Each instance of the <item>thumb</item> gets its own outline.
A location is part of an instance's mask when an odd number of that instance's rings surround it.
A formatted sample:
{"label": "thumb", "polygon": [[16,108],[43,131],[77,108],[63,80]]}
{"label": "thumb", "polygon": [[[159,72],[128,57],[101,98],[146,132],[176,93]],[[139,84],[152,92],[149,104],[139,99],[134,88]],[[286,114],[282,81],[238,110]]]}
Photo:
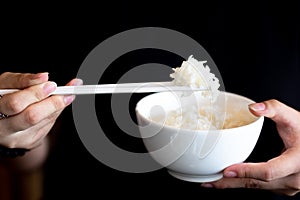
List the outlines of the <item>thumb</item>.
{"label": "thumb", "polygon": [[249,108],[250,112],[256,116],[264,116],[269,118],[276,122],[278,124],[292,125],[291,122],[295,121],[295,118],[299,118],[299,112],[275,99],[270,100],[259,103],[254,103],[249,105]]}
{"label": "thumb", "polygon": [[224,177],[231,178],[239,177],[240,178],[252,178],[261,180],[265,181],[269,181],[283,177],[285,177],[291,174],[297,173],[299,171],[298,167],[300,162],[298,158],[299,152],[295,149],[286,151],[281,155],[270,160],[266,162],[254,163],[240,163],[232,165],[226,168],[223,172]]}
{"label": "thumb", "polygon": [[30,73],[19,73],[5,72],[1,74],[0,75],[0,88],[12,88],[21,89],[48,81],[49,77],[47,72],[34,74]]}
{"label": "thumb", "polygon": [[225,169],[223,173],[224,177],[229,178],[233,178],[237,177],[242,178],[254,178],[256,179],[265,180],[269,178],[265,176],[268,168],[266,162],[261,162],[263,163],[241,163],[232,165]]}
{"label": "thumb", "polygon": [[300,146],[300,137],[298,133],[300,133],[300,126],[299,121],[300,117],[300,113],[296,110],[276,100],[269,100],[261,103],[257,103],[249,105],[249,109],[254,115],[259,116],[265,116],[273,120],[276,124],[277,129],[280,136],[283,141],[284,144],[286,149],[293,147],[295,147]]}

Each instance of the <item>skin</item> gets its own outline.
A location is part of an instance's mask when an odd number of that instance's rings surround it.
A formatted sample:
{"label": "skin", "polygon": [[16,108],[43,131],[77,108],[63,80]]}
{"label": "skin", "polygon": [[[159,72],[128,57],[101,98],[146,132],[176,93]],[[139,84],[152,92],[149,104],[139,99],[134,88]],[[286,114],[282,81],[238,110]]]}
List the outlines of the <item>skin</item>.
{"label": "skin", "polygon": [[249,109],[255,116],[264,116],[269,118],[275,122],[277,127],[278,132],[284,144],[285,148],[281,155],[266,162],[256,163],[244,163],[232,165],[225,169],[223,173],[224,177],[220,180],[208,183],[203,183],[202,186],[210,188],[212,187],[221,189],[226,188],[253,188],[269,190],[284,195],[293,196],[300,191],[300,161],[299,157],[300,153],[300,112],[276,100],[270,100],[259,103],[256,103],[249,105]]}
{"label": "skin", "polygon": [[[40,166],[44,161],[47,156],[47,153],[49,149],[49,142],[47,136],[54,125],[57,119],[63,110],[74,101],[75,97],[74,95],[63,96],[61,95],[50,95],[57,87],[56,83],[49,81],[48,73],[39,73],[35,74],[25,73],[16,73],[6,72],[0,75],[0,88],[9,88],[20,89],[19,91],[4,95],[0,100],[0,111],[10,116],[0,120],[0,144],[10,148],[25,148],[30,150],[24,156],[16,158],[8,162],[17,163],[18,168],[21,170],[29,170]],[[81,85],[83,80],[77,79],[73,79],[66,85]]]}

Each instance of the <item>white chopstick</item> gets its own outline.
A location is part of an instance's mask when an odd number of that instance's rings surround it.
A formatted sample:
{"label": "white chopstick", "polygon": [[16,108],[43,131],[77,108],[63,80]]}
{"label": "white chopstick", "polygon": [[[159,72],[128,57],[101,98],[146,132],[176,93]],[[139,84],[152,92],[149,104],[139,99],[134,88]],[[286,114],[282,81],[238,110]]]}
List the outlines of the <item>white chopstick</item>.
{"label": "white chopstick", "polygon": [[[131,83],[109,84],[92,85],[70,86],[60,86],[51,94],[56,95],[68,95],[75,94],[73,95],[92,94],[98,94],[119,93],[148,93],[153,92],[176,91],[200,91],[209,90],[206,88],[193,88],[186,86],[179,86],[175,85],[171,82],[146,82],[144,83]],[[18,91],[18,89],[0,89],[0,95],[4,95],[10,93]]]}

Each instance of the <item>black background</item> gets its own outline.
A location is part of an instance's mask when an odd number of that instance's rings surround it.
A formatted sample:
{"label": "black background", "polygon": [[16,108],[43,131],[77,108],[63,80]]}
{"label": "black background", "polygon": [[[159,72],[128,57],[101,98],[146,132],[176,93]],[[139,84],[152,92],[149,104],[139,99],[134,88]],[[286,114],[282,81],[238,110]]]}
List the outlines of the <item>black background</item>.
{"label": "black background", "polygon": [[[299,51],[299,5],[286,2],[276,3],[272,1],[249,1],[241,3],[226,1],[189,1],[142,1],[138,2],[124,1],[114,1],[94,4],[83,3],[31,5],[18,4],[3,6],[1,14],[0,59],[0,71],[31,72],[49,71],[50,79],[62,86],[75,76],[81,64],[90,51],[104,40],[120,32],[133,28],[151,26],[169,28],[183,33],[191,37],[201,44],[211,56],[218,67],[225,85],[226,91],[237,93],[258,101],[275,98],[295,108],[300,109],[298,88],[300,80]],[[46,164],[45,175],[45,199],[82,198],[86,199],[110,197],[138,198],[153,197],[176,197],[180,195],[201,199],[214,198],[220,195],[225,198],[262,197],[267,199],[280,198],[267,191],[243,189],[234,189],[218,190],[201,188],[199,184],[180,181],[170,176],[164,169],[147,173],[128,173],[115,170],[99,162],[89,154],[79,139],[73,123],[71,107],[68,107],[62,114],[58,123],[59,129],[55,134],[57,141]],[[114,65],[109,67],[101,81],[111,83],[116,82],[121,75],[138,64],[153,62],[163,63],[173,67],[182,61],[177,56],[155,50],[136,51],[121,58]],[[265,161],[279,154],[282,148],[282,144],[272,121],[266,120],[256,148],[247,160],[256,162]],[[107,135],[114,143],[123,148],[138,152],[144,151],[141,141],[125,135],[114,123],[109,106],[98,106],[97,111],[106,117],[99,120],[107,130]],[[110,105],[110,95],[97,96],[97,105]],[[142,96],[135,96],[132,105]]]}

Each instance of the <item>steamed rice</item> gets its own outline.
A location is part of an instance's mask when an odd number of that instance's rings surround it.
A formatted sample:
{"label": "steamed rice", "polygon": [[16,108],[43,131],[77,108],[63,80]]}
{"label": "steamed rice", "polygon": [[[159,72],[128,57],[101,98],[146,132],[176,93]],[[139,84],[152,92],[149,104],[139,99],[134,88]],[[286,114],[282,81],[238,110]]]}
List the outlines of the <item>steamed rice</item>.
{"label": "steamed rice", "polygon": [[219,93],[219,86],[220,88],[219,80],[214,74],[210,72],[210,69],[208,65],[203,65],[208,61],[199,61],[194,58],[192,54],[188,59],[187,61],[183,61],[181,66],[176,68],[173,68],[174,73],[170,74],[170,77],[173,78],[173,82],[175,85],[182,86],[188,86],[192,88],[199,88],[199,89],[203,88],[207,88],[210,90],[202,92],[203,95],[209,98],[213,101],[215,101]]}
{"label": "steamed rice", "polygon": [[[166,125],[172,126],[178,128],[190,129],[195,130],[213,130],[220,129],[231,128],[243,125],[247,120],[242,116],[247,116],[242,113],[241,110],[233,110],[229,113],[225,113],[224,109],[217,108],[214,104],[219,94],[219,88],[220,86],[218,78],[214,74],[210,72],[208,65],[204,65],[207,61],[198,61],[191,55],[186,62],[184,60],[181,66],[173,69],[174,73],[170,74],[170,77],[174,79],[173,81],[175,85],[186,86],[193,88],[209,88],[209,91],[202,92],[202,96],[212,103],[209,105],[204,105],[200,109],[196,107],[198,106],[187,105],[179,109],[170,111],[165,117],[163,121]],[[160,120],[158,121],[161,123],[163,122]]]}
{"label": "steamed rice", "polygon": [[249,123],[249,118],[246,110],[240,110],[242,109],[236,110],[232,109],[226,113],[214,107],[208,107],[197,109],[196,105],[195,106],[187,107],[181,109],[173,110],[167,113],[164,120],[157,121],[161,123],[164,121],[164,124],[170,126],[177,128],[187,129],[194,130],[216,130],[232,128],[238,127]]}

